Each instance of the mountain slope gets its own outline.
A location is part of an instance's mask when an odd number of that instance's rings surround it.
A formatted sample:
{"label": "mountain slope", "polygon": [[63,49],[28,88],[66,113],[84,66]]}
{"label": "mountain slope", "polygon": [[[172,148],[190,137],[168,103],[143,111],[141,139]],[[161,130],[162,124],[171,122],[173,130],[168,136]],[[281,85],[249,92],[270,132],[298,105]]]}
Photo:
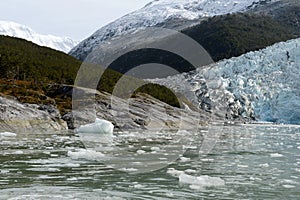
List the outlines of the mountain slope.
{"label": "mountain slope", "polygon": [[264,16],[269,16],[279,22],[287,25],[288,26],[293,27],[293,32],[295,35],[299,35],[300,31],[300,1],[298,0],[282,0],[272,4],[272,6],[265,6],[261,7],[261,6],[257,7],[252,10],[251,9],[252,13],[258,14]]}
{"label": "mountain slope", "polygon": [[184,74],[182,74],[164,79],[156,79],[151,81],[164,85],[176,91],[184,94],[201,108],[209,112],[218,113],[223,113],[224,118],[230,119],[235,118],[250,118],[258,120],[280,123],[296,124],[300,124],[300,63],[300,38],[286,42],[281,42],[259,51],[248,53],[236,58],[225,60],[211,66]]}
{"label": "mountain slope", "polygon": [[[99,74],[104,69],[100,66],[86,64],[89,68],[83,72],[79,70],[83,63],[68,54],[45,47],[42,47],[23,39],[0,35],[0,96],[2,94],[16,97],[19,101],[27,103],[50,104],[56,103],[51,98],[55,99],[58,105],[62,110],[71,108],[71,101],[72,93],[67,96],[64,90],[62,96],[57,96],[56,92],[56,88],[61,85],[73,85],[78,73],[85,73],[78,77],[84,77],[84,81],[89,82],[84,86],[87,86],[90,81],[99,81],[97,90],[112,93],[117,82],[121,77],[126,78],[130,84],[140,84],[142,80],[132,78],[127,76],[122,77],[122,74],[112,70],[106,70],[103,74],[100,81],[99,80]],[[178,100],[171,90],[158,85],[150,85],[143,81],[144,87],[138,89],[134,94],[139,92],[149,94],[156,98],[173,106],[180,107]],[[122,85],[122,95],[128,91],[127,85]]]}
{"label": "mountain slope", "polygon": [[218,15],[223,15],[228,13],[243,12],[248,10],[247,7],[251,8],[255,5],[261,2],[266,3],[277,1],[278,0],[221,0],[223,1],[215,0],[204,0],[200,1],[190,0],[155,0],[141,9],[131,13],[101,28],[88,38],[80,43],[80,44],[70,51],[71,55],[83,61],[96,45],[98,45],[102,42],[130,32],[139,30],[145,27],[157,26],[163,26],[167,23],[170,23],[175,20],[190,21],[197,20]]}
{"label": "mountain slope", "polygon": [[30,28],[26,26],[17,23],[6,21],[0,21],[0,35],[4,35],[9,36],[20,38],[30,41],[39,45],[48,47],[68,53],[66,52],[70,51],[75,45],[79,44],[78,43],[69,38],[63,38],[51,35],[42,35],[37,33]]}
{"label": "mountain slope", "polygon": [[20,80],[34,80],[37,82],[43,81],[47,82],[52,81],[58,83],[63,83],[72,84],[76,76],[78,70],[81,64],[81,62],[70,56],[62,52],[58,51],[45,47],[39,46],[31,42],[27,41],[23,39],[15,38],[7,36],[0,36],[0,67],[1,71],[0,78],[4,78]]}
{"label": "mountain slope", "polygon": [[300,36],[300,32],[297,33],[297,27],[284,23],[287,21],[280,21],[275,19],[270,16],[246,13],[238,13],[229,15],[212,17],[195,26],[189,28],[181,31],[192,38],[204,47],[209,53],[215,62],[227,58],[239,56],[250,51],[258,50],[282,41],[286,41]]}

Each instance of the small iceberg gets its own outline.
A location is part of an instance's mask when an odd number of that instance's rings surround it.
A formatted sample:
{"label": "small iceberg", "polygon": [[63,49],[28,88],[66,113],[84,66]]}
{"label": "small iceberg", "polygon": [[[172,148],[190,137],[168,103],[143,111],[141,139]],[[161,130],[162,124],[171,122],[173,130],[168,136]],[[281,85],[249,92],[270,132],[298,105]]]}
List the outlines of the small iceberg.
{"label": "small iceberg", "polygon": [[186,173],[183,173],[179,175],[179,182],[183,184],[187,184],[191,186],[189,187],[192,189],[203,189],[207,187],[212,187],[223,186],[225,185],[225,181],[218,177],[211,177],[206,175],[197,177],[185,174]]}
{"label": "small iceberg", "polygon": [[75,131],[79,134],[81,140],[87,149],[90,149],[98,151],[102,151],[103,149],[103,145],[105,146],[110,145],[113,141],[113,132],[114,126],[111,122],[101,119],[96,118],[95,122],[93,123],[81,126]]}
{"label": "small iceberg", "polygon": [[109,134],[113,134],[114,125],[110,122],[102,119],[96,118],[95,122],[93,123],[81,126],[75,131],[78,133],[92,133]]}

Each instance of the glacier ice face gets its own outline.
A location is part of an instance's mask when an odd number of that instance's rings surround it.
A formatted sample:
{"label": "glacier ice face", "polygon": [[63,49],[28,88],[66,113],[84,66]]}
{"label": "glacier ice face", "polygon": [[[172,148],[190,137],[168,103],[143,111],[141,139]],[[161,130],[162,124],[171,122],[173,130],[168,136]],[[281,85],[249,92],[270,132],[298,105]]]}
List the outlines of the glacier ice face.
{"label": "glacier ice face", "polygon": [[81,126],[76,130],[79,133],[93,133],[108,134],[112,135],[113,133],[114,126],[111,122],[101,119],[96,118],[95,122],[94,123]]}
{"label": "glacier ice face", "polygon": [[66,53],[70,51],[72,48],[78,44],[78,42],[74,41],[71,39],[66,37],[64,38],[59,37],[51,35],[42,35],[37,33],[30,28],[26,26],[17,23],[6,21],[0,21],[0,35],[2,35],[20,38],[30,41],[39,45],[49,47]]}
{"label": "glacier ice face", "polygon": [[[241,12],[245,11],[252,6],[260,2],[266,2],[266,0],[156,0],[143,7],[143,8],[126,15],[111,23],[101,28],[88,38],[80,43],[80,44],[70,51],[70,54],[82,60],[84,60],[89,53],[98,45],[105,41],[131,32],[140,30],[146,27],[150,27],[162,24],[172,19],[179,19],[187,21],[190,20],[197,20],[206,17],[210,17],[218,15],[223,15],[229,13]],[[267,0],[267,2],[274,2],[279,0]]]}
{"label": "glacier ice face", "polygon": [[297,39],[279,43],[259,51],[247,53],[239,57],[221,61],[220,62],[195,71],[163,79],[155,79],[150,81],[157,83],[162,84],[186,95],[190,100],[198,105],[202,109],[224,115],[225,118],[235,118],[239,117],[250,118],[254,118],[257,120],[279,123],[296,124],[300,124],[300,38]]}

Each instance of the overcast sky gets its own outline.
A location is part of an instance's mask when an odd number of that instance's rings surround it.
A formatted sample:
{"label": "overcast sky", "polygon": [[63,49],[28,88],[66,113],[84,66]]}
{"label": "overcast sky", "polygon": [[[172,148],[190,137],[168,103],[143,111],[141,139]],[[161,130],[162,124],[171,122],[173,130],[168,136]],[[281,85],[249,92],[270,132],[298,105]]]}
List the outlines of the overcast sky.
{"label": "overcast sky", "polygon": [[142,7],[152,0],[0,0],[0,20],[5,20],[12,21],[29,26],[30,27],[37,32],[43,34],[50,34],[60,36],[67,36],[77,40],[81,40],[91,35],[91,34],[102,26],[130,12]]}

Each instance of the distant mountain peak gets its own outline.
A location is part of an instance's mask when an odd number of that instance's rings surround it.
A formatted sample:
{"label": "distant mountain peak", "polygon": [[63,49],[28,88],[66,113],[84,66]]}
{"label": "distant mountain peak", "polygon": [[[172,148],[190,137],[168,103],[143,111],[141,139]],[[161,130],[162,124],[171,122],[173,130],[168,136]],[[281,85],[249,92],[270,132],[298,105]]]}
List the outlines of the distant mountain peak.
{"label": "distant mountain peak", "polygon": [[36,33],[36,32],[29,27],[28,27],[24,25],[9,21],[1,21],[0,19],[0,35],[4,35],[14,37],[21,38],[30,41],[39,45],[48,47],[68,53],[67,52],[71,49],[76,45],[79,43],[71,39],[66,37],[62,38],[57,36],[49,35],[44,35]]}

